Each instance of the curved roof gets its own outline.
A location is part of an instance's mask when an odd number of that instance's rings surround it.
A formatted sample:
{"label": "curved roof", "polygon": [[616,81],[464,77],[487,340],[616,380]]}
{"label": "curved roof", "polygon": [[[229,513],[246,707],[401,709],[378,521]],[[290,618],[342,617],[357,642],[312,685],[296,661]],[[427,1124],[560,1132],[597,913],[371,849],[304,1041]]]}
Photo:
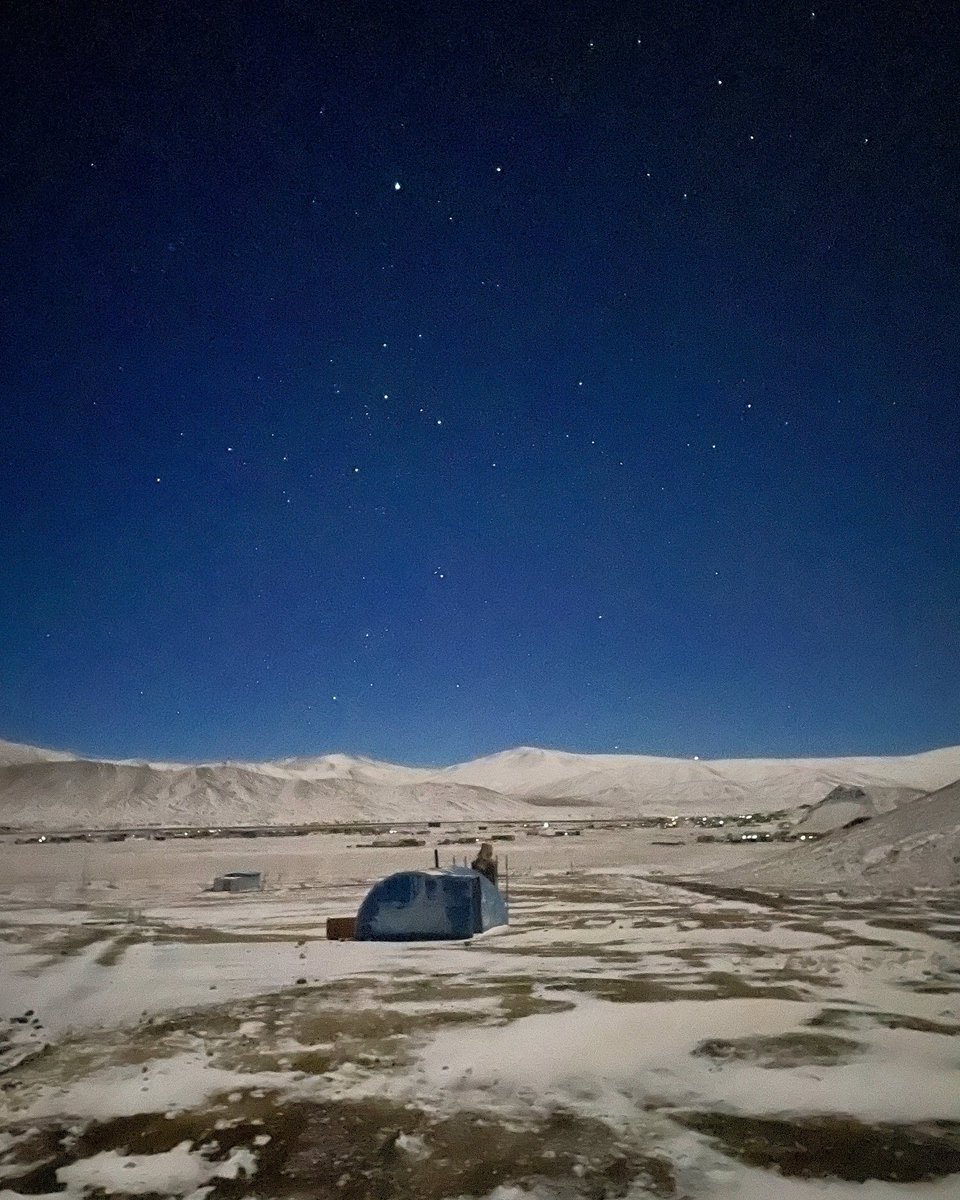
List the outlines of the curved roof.
{"label": "curved roof", "polygon": [[358,909],[355,936],[358,940],[404,941],[408,940],[462,939],[508,922],[506,905],[499,891],[484,876],[468,868],[454,868],[449,870],[405,871],[393,874],[374,884]]}

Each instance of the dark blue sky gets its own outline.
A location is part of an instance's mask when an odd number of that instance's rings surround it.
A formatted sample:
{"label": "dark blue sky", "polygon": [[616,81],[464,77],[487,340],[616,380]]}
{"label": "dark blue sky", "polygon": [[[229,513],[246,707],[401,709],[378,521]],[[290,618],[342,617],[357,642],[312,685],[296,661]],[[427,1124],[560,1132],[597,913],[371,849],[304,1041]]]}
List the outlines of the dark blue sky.
{"label": "dark blue sky", "polygon": [[402,761],[450,762],[516,744],[704,756],[914,751],[960,741],[960,625],[956,74],[954,7],[747,3],[221,4],[106,5],[13,5],[3,20],[3,370],[0,434],[0,736],[106,755],[248,758],[342,750]]}

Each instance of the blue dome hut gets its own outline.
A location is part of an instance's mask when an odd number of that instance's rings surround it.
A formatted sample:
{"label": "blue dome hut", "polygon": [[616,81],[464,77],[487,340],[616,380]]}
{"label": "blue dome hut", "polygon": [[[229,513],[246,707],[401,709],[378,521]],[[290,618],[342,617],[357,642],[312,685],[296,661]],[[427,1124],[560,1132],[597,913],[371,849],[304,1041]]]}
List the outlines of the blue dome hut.
{"label": "blue dome hut", "polygon": [[508,923],[507,905],[497,888],[480,873],[467,867],[429,871],[403,871],[386,877],[371,888],[358,910],[354,936],[357,940],[398,941],[448,939],[467,939],[476,934]]}

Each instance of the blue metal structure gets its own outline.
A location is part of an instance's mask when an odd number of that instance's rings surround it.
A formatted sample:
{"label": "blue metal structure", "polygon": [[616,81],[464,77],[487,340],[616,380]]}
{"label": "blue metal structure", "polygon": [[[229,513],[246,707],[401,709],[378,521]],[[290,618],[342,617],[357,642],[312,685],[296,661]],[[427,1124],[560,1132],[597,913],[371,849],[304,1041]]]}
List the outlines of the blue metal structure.
{"label": "blue metal structure", "polygon": [[483,876],[470,868],[453,868],[445,870],[398,872],[380,881],[371,888],[359,907],[354,937],[358,940],[401,941],[469,938],[476,934],[508,923],[507,906],[498,889]]}

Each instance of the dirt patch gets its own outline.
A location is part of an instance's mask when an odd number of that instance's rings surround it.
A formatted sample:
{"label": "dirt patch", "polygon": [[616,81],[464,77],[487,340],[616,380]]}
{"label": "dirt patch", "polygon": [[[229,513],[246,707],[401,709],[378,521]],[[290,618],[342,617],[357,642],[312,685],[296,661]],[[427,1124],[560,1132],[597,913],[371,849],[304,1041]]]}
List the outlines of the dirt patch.
{"label": "dirt patch", "polygon": [[461,980],[452,981],[442,978],[418,982],[417,986],[383,989],[377,999],[385,1006],[415,1002],[419,1005],[435,1003],[437,1016],[454,1011],[449,1006],[459,1001],[480,1002],[476,1009],[462,1011],[469,1012],[474,1022],[512,1020],[531,1015],[564,1011],[574,1007],[573,1003],[541,995],[539,989],[543,981],[520,976],[484,975],[474,983]]}
{"label": "dirt patch", "polygon": [[[38,1034],[37,1054],[43,1049],[43,1059],[31,1061],[19,1052],[9,1071],[18,1079],[10,1102],[22,1105],[37,1086],[64,1086],[97,1070],[127,1066],[145,1067],[180,1053],[203,1053],[212,1067],[246,1073],[281,1070],[322,1076],[352,1062],[371,1071],[406,1066],[415,1047],[433,1031],[458,1025],[501,1024],[531,1015],[566,1011],[575,1006],[569,998],[546,995],[539,982],[522,976],[485,976],[475,984],[425,980],[418,989],[348,979],[343,985],[304,986],[215,1007],[182,1011],[146,1019],[136,1028],[69,1035],[55,1045],[43,1046]],[[7,1046],[0,1029],[0,1063]]]}
{"label": "dirt patch", "polygon": [[46,930],[38,931],[31,930],[28,936],[34,944],[34,950],[40,957],[38,962],[32,966],[28,974],[38,975],[47,969],[59,965],[61,959],[82,954],[97,943],[104,941],[111,936],[111,931],[106,931],[102,928],[78,927],[70,927],[51,934]]}
{"label": "dirt patch", "polygon": [[96,957],[97,964],[104,967],[114,966],[121,960],[128,947],[144,940],[143,932],[139,930],[132,930],[121,934],[109,941],[102,951]]}
{"label": "dirt patch", "polygon": [[871,1180],[894,1182],[931,1181],[960,1171],[960,1122],[936,1121],[909,1125],[864,1123],[848,1117],[828,1116],[789,1119],[765,1118],[717,1112],[672,1113],[674,1120],[709,1137],[726,1154],[755,1167],[772,1168],[791,1178],[834,1178],[861,1183]]}
{"label": "dirt patch", "polygon": [[798,899],[779,892],[756,890],[741,887],[727,886],[709,883],[685,877],[658,875],[644,878],[651,883],[678,887],[687,891],[738,903],[756,905],[778,911],[784,911],[796,905]]}
{"label": "dirt patch", "polygon": [[940,922],[921,919],[914,917],[874,917],[870,919],[870,924],[877,927],[918,933],[950,942],[960,942],[960,927],[947,926]]}
{"label": "dirt patch", "polygon": [[825,1033],[820,1034],[798,1032],[777,1036],[759,1036],[730,1039],[711,1039],[701,1042],[692,1053],[697,1056],[706,1057],[719,1061],[747,1061],[764,1068],[781,1069],[813,1065],[828,1066],[843,1062],[863,1050],[861,1044],[851,1039]]}
{"label": "dirt patch", "polygon": [[960,1024],[948,1021],[939,1021],[910,1015],[887,1012],[873,1012],[861,1010],[838,1008],[827,1008],[805,1022],[808,1027],[821,1028],[839,1028],[847,1030],[861,1029],[870,1024],[878,1025],[893,1030],[902,1029],[918,1032],[952,1036],[960,1035]]}
{"label": "dirt patch", "polygon": [[758,982],[726,972],[709,972],[703,978],[703,983],[711,987],[719,998],[728,999],[741,998],[748,999],[755,998],[803,1001],[809,998],[807,992],[791,985],[796,982],[816,983],[819,977],[807,976],[801,981],[795,973],[784,970],[767,972],[766,979]]}
{"label": "dirt patch", "polygon": [[8,1176],[4,1184],[26,1195],[62,1191],[56,1170],[109,1149],[129,1155],[160,1155],[187,1141],[211,1163],[222,1163],[239,1147],[248,1147],[257,1159],[254,1182],[243,1176],[214,1179],[207,1200],[240,1200],[251,1193],[302,1200],[333,1197],[349,1200],[440,1200],[453,1195],[480,1196],[507,1184],[527,1188],[544,1183],[559,1195],[594,1200],[622,1197],[639,1188],[665,1200],[678,1195],[672,1168],[663,1157],[626,1145],[604,1124],[561,1110],[526,1128],[509,1127],[470,1111],[444,1117],[384,1101],[280,1104],[276,1096],[247,1095],[216,1099],[201,1112],[144,1115],[91,1124],[81,1131],[50,1125],[31,1133],[4,1156]]}

